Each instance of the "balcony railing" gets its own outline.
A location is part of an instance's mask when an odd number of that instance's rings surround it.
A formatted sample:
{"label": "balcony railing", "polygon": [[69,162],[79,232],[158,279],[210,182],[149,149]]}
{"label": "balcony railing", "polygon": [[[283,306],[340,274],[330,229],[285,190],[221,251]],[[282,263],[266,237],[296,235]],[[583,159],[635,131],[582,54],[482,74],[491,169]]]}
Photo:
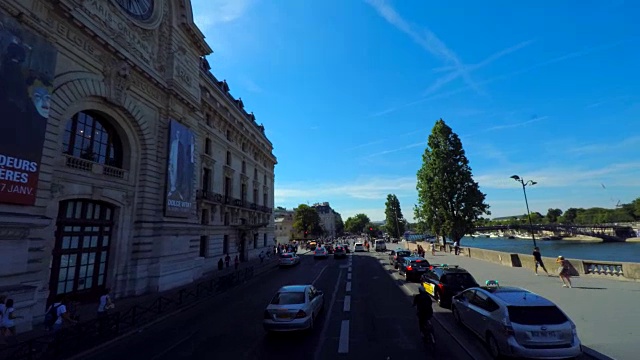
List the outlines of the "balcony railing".
{"label": "balcony railing", "polygon": [[198,200],[205,200],[210,201],[216,203],[222,203],[223,197],[222,195],[211,191],[205,190],[197,190],[196,195]]}
{"label": "balcony railing", "polygon": [[237,199],[233,197],[220,194],[206,190],[199,189],[201,190],[197,190],[196,195],[198,200],[203,200],[210,201],[215,203],[229,205],[242,208],[261,212],[266,213],[272,213],[273,209],[268,207],[259,205],[255,203],[247,201],[248,200]]}
{"label": "balcony railing", "polygon": [[126,180],[128,177],[128,173],[126,170],[116,167],[98,163],[93,161],[84,159],[70,155],[64,153],[65,159],[65,165],[70,168],[85,171],[91,172],[95,174],[99,174],[114,178],[117,178]]}

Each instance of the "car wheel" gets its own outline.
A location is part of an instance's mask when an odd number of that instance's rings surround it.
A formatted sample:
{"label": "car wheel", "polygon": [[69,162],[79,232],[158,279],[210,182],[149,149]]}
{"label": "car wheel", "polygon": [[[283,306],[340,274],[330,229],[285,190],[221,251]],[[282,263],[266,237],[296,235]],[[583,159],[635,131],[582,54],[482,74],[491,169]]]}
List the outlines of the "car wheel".
{"label": "car wheel", "polygon": [[454,319],[457,324],[461,325],[463,324],[459,314],[459,311],[454,307],[451,308],[452,314],[452,315]]}
{"label": "car wheel", "polygon": [[490,333],[488,333],[486,339],[486,343],[489,351],[491,355],[494,359],[500,359],[501,357],[500,349],[494,336]]}

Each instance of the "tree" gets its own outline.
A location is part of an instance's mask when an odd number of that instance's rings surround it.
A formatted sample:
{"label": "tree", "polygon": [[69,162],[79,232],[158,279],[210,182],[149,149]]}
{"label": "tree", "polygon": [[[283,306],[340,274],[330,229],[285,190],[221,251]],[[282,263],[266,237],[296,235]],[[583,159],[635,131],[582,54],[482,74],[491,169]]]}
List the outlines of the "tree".
{"label": "tree", "polygon": [[346,219],[345,225],[345,229],[349,232],[353,234],[359,234],[363,232],[367,224],[371,222],[368,216],[364,214],[360,213]]}
{"label": "tree", "polygon": [[431,232],[431,230],[428,224],[423,220],[424,218],[420,209],[417,205],[414,205],[414,218],[416,221],[415,228],[412,230],[417,233],[422,234],[429,232]]}
{"label": "tree", "polygon": [[365,227],[364,232],[370,236],[371,237],[377,237],[378,234],[380,230],[379,227],[374,224],[370,222],[365,225]]}
{"label": "tree", "polygon": [[556,223],[558,219],[562,214],[563,213],[561,209],[555,209],[549,208],[547,214],[546,213],[546,218],[549,223]]}
{"label": "tree", "polygon": [[294,210],[294,218],[293,227],[298,233],[303,234],[305,239],[308,235],[317,235],[321,234],[323,230],[320,225],[320,218],[315,208],[309,206],[305,204],[301,204],[296,208]]}
{"label": "tree", "polygon": [[404,234],[405,228],[405,221],[401,209],[399,201],[395,194],[387,194],[387,200],[385,203],[385,224],[384,229],[388,234],[392,234],[394,238],[400,238]]}
{"label": "tree", "polygon": [[566,210],[563,217],[564,217],[564,222],[569,223],[574,223],[574,222],[577,217],[577,209],[575,208],[570,208]]}
{"label": "tree", "polygon": [[471,169],[459,138],[441,118],[436,122],[428,139],[427,147],[423,155],[423,164],[417,175],[418,205],[422,218],[434,233],[447,235],[452,241],[459,241],[464,235],[473,231],[475,221],[483,214],[490,215],[489,207],[485,202],[485,194],[480,191],[478,183],[473,180]]}
{"label": "tree", "polygon": [[345,226],[341,216],[342,215],[336,212],[335,215],[335,224],[336,234],[337,236],[341,236],[343,234]]}

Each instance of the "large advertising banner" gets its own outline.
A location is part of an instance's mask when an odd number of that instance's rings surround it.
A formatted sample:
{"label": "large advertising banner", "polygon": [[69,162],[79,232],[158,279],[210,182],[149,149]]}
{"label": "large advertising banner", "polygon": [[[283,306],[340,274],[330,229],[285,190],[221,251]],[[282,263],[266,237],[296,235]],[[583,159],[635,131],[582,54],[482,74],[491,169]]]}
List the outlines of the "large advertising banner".
{"label": "large advertising banner", "polygon": [[194,179],[195,163],[194,155],[195,137],[193,133],[189,128],[174,120],[170,120],[169,135],[169,144],[166,199],[165,215],[173,217],[188,217],[192,211],[194,194]]}
{"label": "large advertising banner", "polygon": [[56,48],[43,38],[30,31],[11,17],[0,12],[0,203],[31,205],[35,203],[39,172],[46,129],[49,113],[56,59]]}

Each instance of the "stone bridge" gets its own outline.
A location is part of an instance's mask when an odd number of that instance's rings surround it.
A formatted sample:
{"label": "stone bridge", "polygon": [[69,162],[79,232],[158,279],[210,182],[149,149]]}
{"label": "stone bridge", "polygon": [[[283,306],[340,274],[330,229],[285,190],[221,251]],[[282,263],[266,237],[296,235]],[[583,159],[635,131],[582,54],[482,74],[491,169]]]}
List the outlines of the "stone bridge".
{"label": "stone bridge", "polygon": [[[586,225],[564,224],[534,224],[532,228],[535,234],[544,231],[549,231],[559,236],[566,236],[585,235],[600,238],[607,242],[622,242],[627,239],[635,236],[634,230],[631,226],[627,226],[604,224]],[[476,226],[475,232],[522,230],[529,232],[532,226],[523,224],[521,225],[508,225]]]}

